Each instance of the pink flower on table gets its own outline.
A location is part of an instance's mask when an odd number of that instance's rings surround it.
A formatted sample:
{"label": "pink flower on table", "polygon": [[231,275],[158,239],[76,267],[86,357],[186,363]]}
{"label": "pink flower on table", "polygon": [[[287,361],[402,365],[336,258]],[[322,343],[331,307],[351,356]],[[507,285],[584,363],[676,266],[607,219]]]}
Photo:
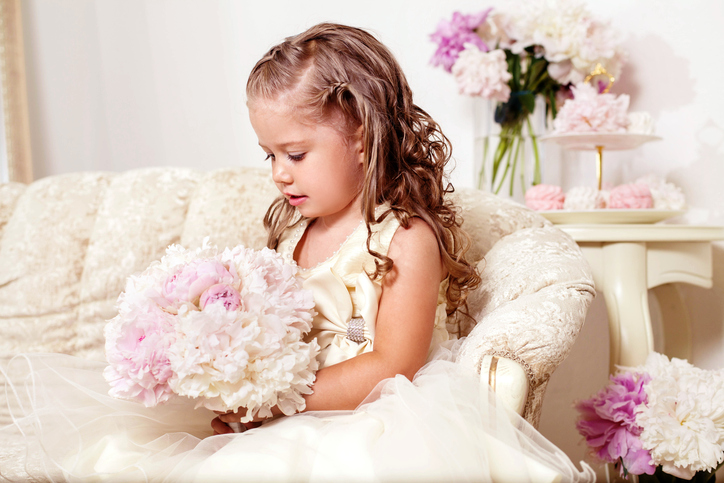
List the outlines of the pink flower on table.
{"label": "pink flower on table", "polygon": [[443,19],[439,23],[437,29],[430,37],[432,41],[439,45],[430,62],[436,66],[442,66],[446,71],[451,72],[452,67],[461,51],[465,48],[465,44],[468,43],[475,45],[482,51],[488,52],[489,48],[475,31],[480,25],[484,23],[488,15],[492,8],[489,8],[476,14],[465,15],[454,11],[453,18],[449,21]]}
{"label": "pink flower on table", "polygon": [[651,381],[651,377],[645,373],[625,372],[611,377],[609,384],[593,397],[576,403],[575,407],[581,414],[576,426],[597,458],[605,462],[616,463],[621,459],[627,471],[634,474],[654,474],[655,470],[650,452],[643,448],[640,438],[643,429],[636,422],[636,411],[638,407],[647,403],[646,385]]}
{"label": "pink flower on table", "polygon": [[213,285],[221,283],[229,284],[233,282],[234,278],[227,268],[219,261],[214,259],[200,259],[186,265],[178,272],[168,277],[162,288],[162,295],[170,302],[179,304],[188,303],[196,304],[201,294]]}
{"label": "pink flower on table", "polygon": [[651,193],[648,186],[642,183],[631,183],[617,186],[610,191],[608,208],[615,209],[648,209],[653,207],[653,201]]}
{"label": "pink flower on table", "polygon": [[556,210],[564,208],[565,195],[560,187],[551,185],[539,184],[528,189],[525,194],[525,202],[528,207],[534,210]]}
{"label": "pink flower on table", "polygon": [[199,306],[202,310],[211,304],[220,304],[224,306],[226,310],[231,311],[239,309],[242,305],[240,295],[238,291],[228,284],[221,283],[213,285],[200,295]]}

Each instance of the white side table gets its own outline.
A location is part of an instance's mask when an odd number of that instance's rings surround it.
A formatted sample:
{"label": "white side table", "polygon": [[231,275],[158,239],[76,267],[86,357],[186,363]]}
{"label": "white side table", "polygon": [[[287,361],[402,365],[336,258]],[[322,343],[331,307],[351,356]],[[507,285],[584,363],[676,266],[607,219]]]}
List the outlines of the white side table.
{"label": "white side table", "polygon": [[647,225],[617,224],[563,224],[556,226],[571,235],[579,245],[592,268],[596,287],[605,297],[609,320],[610,344],[610,372],[615,371],[615,365],[633,366],[642,364],[650,352],[654,350],[652,326],[648,302],[648,290],[652,288],[660,304],[664,335],[664,353],[670,357],[691,359],[691,338],[688,314],[674,282],[684,282],[707,288],[712,287],[712,241],[724,239],[724,227],[653,224]]}

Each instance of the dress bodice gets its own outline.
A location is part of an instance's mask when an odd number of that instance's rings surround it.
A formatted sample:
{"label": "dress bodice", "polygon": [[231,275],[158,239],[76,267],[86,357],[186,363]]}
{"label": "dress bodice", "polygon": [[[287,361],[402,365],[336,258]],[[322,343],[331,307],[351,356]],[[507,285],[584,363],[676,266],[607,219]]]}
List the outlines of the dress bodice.
{"label": "dress bodice", "polygon": [[[306,289],[313,290],[316,314],[313,321],[313,327],[307,338],[315,338],[322,349],[318,357],[320,368],[335,364],[372,350],[374,341],[376,320],[379,300],[382,292],[381,281],[369,278],[375,269],[375,257],[366,249],[367,231],[362,221],[332,256],[315,266],[299,270]],[[399,227],[399,221],[390,214],[381,222],[371,225],[372,236],[369,248],[386,256],[393,236]],[[287,262],[294,263],[294,252],[308,225],[308,220],[303,220],[284,231],[277,250]],[[449,338],[445,327],[446,317],[445,290],[446,282],[442,282],[440,288],[430,351]]]}

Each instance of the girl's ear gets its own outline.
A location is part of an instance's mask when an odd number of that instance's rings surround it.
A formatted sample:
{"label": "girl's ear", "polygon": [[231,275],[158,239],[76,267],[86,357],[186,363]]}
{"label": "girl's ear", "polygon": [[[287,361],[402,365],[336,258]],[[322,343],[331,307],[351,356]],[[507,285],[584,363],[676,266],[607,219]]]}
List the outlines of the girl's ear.
{"label": "girl's ear", "polygon": [[352,136],[354,145],[358,155],[360,163],[364,163],[363,162],[365,150],[364,145],[364,130],[363,125],[360,125],[355,131]]}

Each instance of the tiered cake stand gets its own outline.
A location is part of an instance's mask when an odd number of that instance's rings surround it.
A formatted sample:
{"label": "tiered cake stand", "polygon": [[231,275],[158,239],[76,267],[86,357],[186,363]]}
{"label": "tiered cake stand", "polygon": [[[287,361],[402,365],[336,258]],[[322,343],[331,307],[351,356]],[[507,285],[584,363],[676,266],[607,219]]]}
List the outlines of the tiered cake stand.
{"label": "tiered cake stand", "polygon": [[[635,149],[647,142],[661,140],[660,136],[629,133],[570,133],[568,134],[552,134],[541,137],[540,141],[553,142],[568,150],[589,151],[596,151],[597,186],[600,191],[602,187],[603,165],[603,151],[618,151]],[[647,209],[638,210],[634,209],[602,209],[579,211],[555,210],[539,212],[554,224],[604,223],[608,224],[653,223],[660,221],[682,214],[684,211]]]}
{"label": "tiered cake stand", "polygon": [[629,150],[637,148],[643,144],[650,141],[661,140],[660,136],[629,133],[570,133],[568,134],[553,134],[544,136],[539,139],[543,141],[553,142],[560,145],[566,149],[584,151],[596,151],[597,167],[597,175],[598,189],[601,190],[602,184],[603,154],[603,150],[616,151]]}

